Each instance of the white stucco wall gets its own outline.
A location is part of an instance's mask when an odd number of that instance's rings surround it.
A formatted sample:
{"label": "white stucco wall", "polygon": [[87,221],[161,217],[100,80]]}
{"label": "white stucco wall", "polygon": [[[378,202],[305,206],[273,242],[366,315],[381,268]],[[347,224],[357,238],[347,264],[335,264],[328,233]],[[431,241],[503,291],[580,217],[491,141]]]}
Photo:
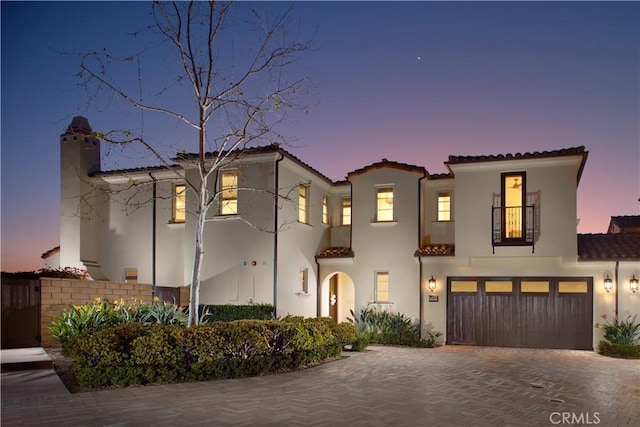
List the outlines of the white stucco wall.
{"label": "white stucco wall", "polygon": [[491,232],[491,210],[494,194],[501,194],[501,172],[526,172],[526,193],[540,192],[539,212],[540,220],[539,238],[535,243],[535,254],[531,254],[532,250],[531,246],[504,246],[495,248],[495,254],[502,256],[514,256],[539,257],[560,256],[569,260],[575,259],[577,253],[576,238],[576,205],[577,174],[582,156],[569,156],[549,159],[519,160],[453,165],[451,167],[455,174],[455,190],[454,205],[456,257],[462,262],[473,257],[492,257]]}
{"label": "white stucco wall", "polygon": [[[418,180],[423,174],[389,167],[364,172],[350,178],[353,184],[352,211],[352,220],[353,236],[352,245],[355,255],[352,265],[345,266],[344,270],[354,282],[356,311],[375,301],[375,272],[384,271],[389,272],[389,298],[392,304],[389,309],[417,320],[419,315],[419,302],[417,297],[419,286],[419,266],[412,254],[418,246],[418,222],[419,218],[418,201]],[[395,221],[387,223],[383,222],[375,222],[377,188],[381,186],[392,186],[394,190],[393,204]]]}

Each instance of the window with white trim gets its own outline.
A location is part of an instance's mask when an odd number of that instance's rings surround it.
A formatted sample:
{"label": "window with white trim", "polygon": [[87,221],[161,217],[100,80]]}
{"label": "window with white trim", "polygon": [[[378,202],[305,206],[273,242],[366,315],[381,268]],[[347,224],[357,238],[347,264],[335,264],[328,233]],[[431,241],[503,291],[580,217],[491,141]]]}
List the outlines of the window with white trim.
{"label": "window with white trim", "polygon": [[223,171],[220,175],[220,190],[221,194],[219,214],[222,215],[236,215],[238,212],[238,175],[237,171]]}
{"label": "window with white trim", "polygon": [[437,221],[451,221],[451,192],[439,192],[437,195]]}
{"label": "window with white trim", "polygon": [[298,221],[302,223],[309,224],[309,186],[301,184],[299,186],[298,209]]}
{"label": "window with white trim", "polygon": [[325,224],[329,224],[329,204],[328,197],[327,195],[323,195],[322,204],[322,223]]}
{"label": "window with white trim", "polygon": [[172,205],[172,214],[171,223],[184,223],[186,218],[186,186],[183,184],[177,184],[173,186]]}
{"label": "window with white trim", "polygon": [[349,198],[344,198],[346,199],[342,199],[341,216],[341,224],[344,225],[351,225],[351,218],[352,214],[351,203],[351,199]]}
{"label": "window with white trim", "polygon": [[376,302],[386,302],[390,301],[389,296],[389,273],[381,271],[375,273],[375,298]]}
{"label": "window with white trim", "polygon": [[381,222],[390,221],[394,220],[393,212],[394,196],[394,191],[392,187],[377,188],[377,204],[376,221]]}
{"label": "window with white trim", "polygon": [[301,293],[308,293],[308,269],[300,269],[299,272],[299,287],[298,291]]}

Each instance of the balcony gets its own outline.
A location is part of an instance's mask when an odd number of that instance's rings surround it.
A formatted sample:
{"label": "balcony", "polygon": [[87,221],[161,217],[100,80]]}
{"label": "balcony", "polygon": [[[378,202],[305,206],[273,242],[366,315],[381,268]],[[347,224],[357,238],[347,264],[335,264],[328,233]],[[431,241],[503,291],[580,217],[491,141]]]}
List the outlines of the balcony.
{"label": "balcony", "polygon": [[492,206],[492,240],[493,254],[496,246],[532,246],[532,253],[535,253],[535,238],[538,234],[538,228],[535,205],[530,205],[526,206],[508,207]]}

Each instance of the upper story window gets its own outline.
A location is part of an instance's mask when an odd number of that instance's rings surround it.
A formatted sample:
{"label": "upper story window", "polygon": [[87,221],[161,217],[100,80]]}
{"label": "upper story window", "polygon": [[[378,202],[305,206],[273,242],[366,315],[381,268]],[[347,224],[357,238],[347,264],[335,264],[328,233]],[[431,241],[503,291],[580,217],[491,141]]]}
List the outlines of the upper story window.
{"label": "upper story window", "polygon": [[389,272],[376,272],[375,281],[375,296],[376,302],[386,302],[390,301],[389,296]]}
{"label": "upper story window", "polygon": [[393,210],[394,196],[392,187],[386,187],[382,188],[377,188],[377,210],[376,221],[380,222],[385,221],[393,221]]}
{"label": "upper story window", "polygon": [[309,187],[305,185],[299,185],[298,206],[298,221],[302,223],[309,224]]}
{"label": "upper story window", "polygon": [[351,225],[351,218],[352,214],[351,205],[351,200],[350,198],[346,198],[342,200],[341,217],[342,221],[341,222],[342,225]]}
{"label": "upper story window", "polygon": [[329,204],[328,200],[328,196],[324,195],[323,194],[322,205],[322,223],[325,224],[329,224],[329,208],[328,204]]}
{"label": "upper story window", "polygon": [[186,186],[183,184],[173,185],[172,206],[172,217],[171,222],[176,223],[184,223],[186,216]]}
{"label": "upper story window", "polygon": [[451,192],[441,192],[437,194],[437,221],[451,221]]}
{"label": "upper story window", "polygon": [[501,177],[502,195],[501,203],[502,209],[502,239],[523,239],[526,226],[526,172],[510,172],[508,173],[503,173]]}
{"label": "upper story window", "polygon": [[238,173],[235,171],[222,171],[220,178],[220,188],[221,194],[220,215],[234,215],[238,213]]}

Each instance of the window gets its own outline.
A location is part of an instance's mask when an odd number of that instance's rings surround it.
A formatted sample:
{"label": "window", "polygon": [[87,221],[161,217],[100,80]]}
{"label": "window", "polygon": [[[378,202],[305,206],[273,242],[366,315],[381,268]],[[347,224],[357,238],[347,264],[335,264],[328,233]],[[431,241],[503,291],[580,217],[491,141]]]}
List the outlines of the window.
{"label": "window", "polygon": [[485,281],[485,293],[499,292],[510,293],[513,291],[513,285],[511,281]]}
{"label": "window", "polygon": [[325,224],[329,224],[329,213],[328,208],[329,210],[328,203],[328,196],[324,195],[322,201],[322,223]]}
{"label": "window", "polygon": [[558,293],[588,293],[588,282],[574,282],[560,281],[558,284]]}
{"label": "window", "polygon": [[520,289],[521,293],[549,293],[549,281],[522,281]]}
{"label": "window", "polygon": [[299,271],[299,293],[308,293],[308,269],[302,269],[300,270]]}
{"label": "window", "polygon": [[308,190],[309,190],[308,186],[304,185],[299,185],[299,189],[298,212],[298,221],[302,223],[309,224],[309,219],[308,215],[309,209],[308,210],[309,205]]}
{"label": "window", "polygon": [[220,190],[221,192],[220,215],[234,215],[238,213],[238,175],[236,171],[222,171],[220,178]]}
{"label": "window", "polygon": [[377,188],[377,215],[376,219],[378,222],[387,221],[393,221],[393,188],[388,187],[384,188]]}
{"label": "window", "polygon": [[172,223],[184,223],[186,216],[186,185],[174,185],[173,192]]}
{"label": "window", "polygon": [[455,293],[462,292],[473,292],[473,293],[477,292],[477,281],[452,281],[450,286],[451,292]]}
{"label": "window", "polygon": [[125,282],[131,284],[137,284],[138,282],[138,272],[137,268],[125,268]]}
{"label": "window", "polygon": [[443,193],[438,193],[437,198],[437,221],[451,221],[451,194],[448,192],[441,192]]}
{"label": "window", "polygon": [[342,225],[351,225],[351,218],[352,214],[351,209],[351,199],[347,198],[342,200]]}
{"label": "window", "polygon": [[376,279],[375,287],[376,302],[384,302],[389,301],[389,272],[376,272]]}
{"label": "window", "polygon": [[502,176],[502,229],[502,239],[513,239],[520,240],[524,238],[525,222],[525,216],[526,176],[525,172],[518,172],[514,173],[503,173]]}

